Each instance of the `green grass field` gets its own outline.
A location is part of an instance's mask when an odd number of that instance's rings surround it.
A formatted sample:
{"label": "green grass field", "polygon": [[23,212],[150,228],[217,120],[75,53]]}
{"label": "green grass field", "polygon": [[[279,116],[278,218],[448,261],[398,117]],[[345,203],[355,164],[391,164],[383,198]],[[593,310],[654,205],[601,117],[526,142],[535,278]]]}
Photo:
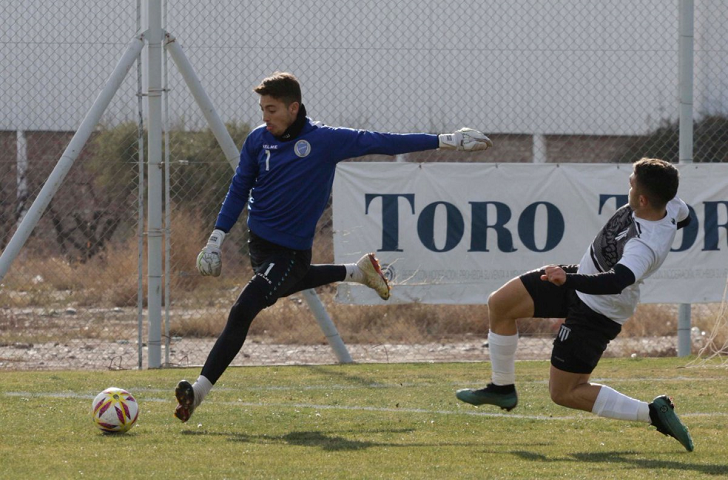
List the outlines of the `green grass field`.
{"label": "green grass field", "polygon": [[[548,397],[548,362],[518,362],[519,407],[508,414],[493,407],[476,408],[456,401],[454,393],[457,388],[482,386],[489,375],[489,364],[408,364],[233,368],[227,371],[209,397],[186,425],[171,416],[176,404],[172,391],[179,378],[196,379],[199,369],[107,372],[3,372],[0,377],[0,478],[218,478],[305,479],[309,478],[416,479],[567,478],[572,479],[723,478],[727,476],[728,377],[724,368],[685,368],[686,359],[604,359],[592,378],[645,401],[665,392],[674,397],[680,418],[689,426],[697,447],[688,454],[676,440],[661,435],[646,424],[609,420],[554,405]],[[110,385],[128,389],[136,396],[141,408],[138,424],[126,435],[104,435],[93,426],[89,410],[93,396]]]}

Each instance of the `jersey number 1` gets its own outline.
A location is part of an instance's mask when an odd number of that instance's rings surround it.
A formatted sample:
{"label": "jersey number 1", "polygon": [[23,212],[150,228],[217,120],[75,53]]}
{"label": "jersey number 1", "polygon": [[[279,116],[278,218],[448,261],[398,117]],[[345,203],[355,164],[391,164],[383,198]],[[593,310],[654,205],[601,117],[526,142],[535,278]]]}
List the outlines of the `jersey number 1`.
{"label": "jersey number 1", "polygon": [[270,264],[264,273],[265,278],[266,277],[268,276],[270,272],[273,268],[275,264],[276,263],[270,263]]}

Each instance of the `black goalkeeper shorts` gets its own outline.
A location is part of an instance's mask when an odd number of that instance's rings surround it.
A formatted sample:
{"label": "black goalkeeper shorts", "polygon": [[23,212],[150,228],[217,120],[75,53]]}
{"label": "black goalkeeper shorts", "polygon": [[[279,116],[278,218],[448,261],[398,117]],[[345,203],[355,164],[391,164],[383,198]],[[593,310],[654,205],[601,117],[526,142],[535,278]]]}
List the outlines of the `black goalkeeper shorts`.
{"label": "black goalkeeper shorts", "polygon": [[[560,370],[572,373],[590,374],[595,368],[608,345],[621,331],[621,325],[588,307],[578,296],[575,290],[558,286],[540,279],[544,270],[536,270],[525,273],[519,277],[532,298],[534,303],[534,318],[566,318],[553,343],[551,364]],[[559,265],[568,273],[575,273],[578,266],[572,265]]]}
{"label": "black goalkeeper shorts", "polygon": [[295,250],[272,243],[256,235],[250,230],[249,249],[250,259],[255,275],[251,281],[261,293],[267,306],[273,305],[280,297],[284,296],[304,278],[310,267],[312,254],[311,249],[305,250]]}

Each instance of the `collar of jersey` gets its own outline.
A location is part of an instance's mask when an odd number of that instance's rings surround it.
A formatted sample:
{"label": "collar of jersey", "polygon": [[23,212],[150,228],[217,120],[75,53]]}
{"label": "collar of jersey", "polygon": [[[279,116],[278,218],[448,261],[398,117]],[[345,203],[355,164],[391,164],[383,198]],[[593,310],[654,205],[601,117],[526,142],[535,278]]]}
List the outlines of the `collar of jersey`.
{"label": "collar of jersey", "polygon": [[286,129],[282,135],[275,138],[278,140],[283,142],[290,141],[294,139],[299,136],[306,124],[306,111],[305,106],[301,104],[298,112],[296,120]]}

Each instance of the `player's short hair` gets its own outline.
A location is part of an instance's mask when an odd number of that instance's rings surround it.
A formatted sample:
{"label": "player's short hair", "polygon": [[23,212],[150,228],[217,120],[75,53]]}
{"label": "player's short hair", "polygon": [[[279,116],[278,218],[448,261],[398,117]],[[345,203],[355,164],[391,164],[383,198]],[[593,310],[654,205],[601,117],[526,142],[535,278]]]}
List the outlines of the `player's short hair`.
{"label": "player's short hair", "polygon": [[675,166],[670,163],[663,160],[651,158],[643,158],[634,163],[634,172],[636,182],[640,188],[642,193],[654,207],[661,208],[665,206],[668,202],[676,196],[679,184],[679,172]]}
{"label": "player's short hair", "polygon": [[266,95],[283,101],[287,106],[294,102],[301,103],[301,88],[298,80],[292,73],[276,71],[270,76],[265,79],[253,90],[261,96]]}

